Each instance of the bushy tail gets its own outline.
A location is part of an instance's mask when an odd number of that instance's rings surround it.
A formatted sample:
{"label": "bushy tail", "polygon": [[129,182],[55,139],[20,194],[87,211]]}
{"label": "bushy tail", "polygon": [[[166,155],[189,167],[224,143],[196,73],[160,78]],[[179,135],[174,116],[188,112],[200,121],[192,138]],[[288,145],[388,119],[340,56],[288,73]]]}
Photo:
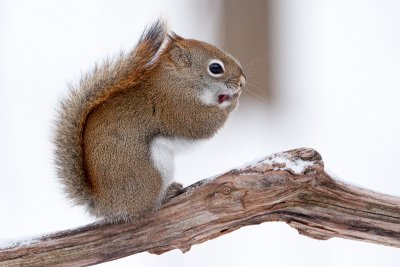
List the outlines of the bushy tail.
{"label": "bushy tail", "polygon": [[55,160],[59,177],[64,185],[68,194],[76,204],[86,205],[89,209],[94,203],[92,188],[90,180],[85,174],[82,143],[83,141],[83,132],[86,120],[91,111],[102,102],[111,96],[128,88],[131,88],[139,83],[153,67],[158,54],[161,50],[164,41],[167,37],[169,32],[165,22],[159,20],[144,31],[135,48],[128,55],[122,55],[114,60],[108,60],[101,66],[96,66],[93,71],[82,78],[77,88],[71,88],[68,96],[63,99],[58,110],[58,116],[56,121],[54,138],[55,148]]}

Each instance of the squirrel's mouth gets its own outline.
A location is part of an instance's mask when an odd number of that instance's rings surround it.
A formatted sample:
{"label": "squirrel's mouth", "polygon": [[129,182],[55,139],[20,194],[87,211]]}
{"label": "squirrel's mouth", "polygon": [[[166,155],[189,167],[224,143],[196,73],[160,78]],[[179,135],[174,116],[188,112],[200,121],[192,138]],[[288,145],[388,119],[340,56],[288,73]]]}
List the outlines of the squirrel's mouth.
{"label": "squirrel's mouth", "polygon": [[218,100],[219,104],[221,104],[227,101],[229,101],[240,96],[241,91],[239,88],[239,90],[233,93],[234,92],[230,93],[226,93],[220,94],[218,96]]}
{"label": "squirrel's mouth", "polygon": [[228,100],[230,100],[232,98],[231,95],[225,94],[222,94],[218,95],[218,100],[219,104],[221,104]]}

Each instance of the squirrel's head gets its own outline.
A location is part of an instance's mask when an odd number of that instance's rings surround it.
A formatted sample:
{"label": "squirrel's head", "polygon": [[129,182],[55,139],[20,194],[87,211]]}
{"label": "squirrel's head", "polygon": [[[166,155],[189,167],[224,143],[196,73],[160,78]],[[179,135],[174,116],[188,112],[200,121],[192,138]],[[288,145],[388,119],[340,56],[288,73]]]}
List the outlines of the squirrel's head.
{"label": "squirrel's head", "polygon": [[233,110],[237,105],[242,88],[245,85],[246,79],[240,64],[235,58],[216,47],[207,43],[195,40],[181,38],[175,34],[171,34],[169,37],[168,47],[165,52],[166,60],[165,70],[171,78],[170,82],[183,91],[179,92],[181,97],[194,97],[202,104],[206,106],[217,106],[223,109]]}

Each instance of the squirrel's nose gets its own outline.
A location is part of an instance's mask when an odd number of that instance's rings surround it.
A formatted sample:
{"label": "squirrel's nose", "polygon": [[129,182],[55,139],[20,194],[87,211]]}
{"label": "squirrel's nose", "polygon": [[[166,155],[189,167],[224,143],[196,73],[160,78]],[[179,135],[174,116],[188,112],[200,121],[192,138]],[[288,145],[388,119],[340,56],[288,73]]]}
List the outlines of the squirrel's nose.
{"label": "squirrel's nose", "polygon": [[240,77],[239,82],[239,88],[243,87],[246,83],[246,78],[244,74],[243,73]]}

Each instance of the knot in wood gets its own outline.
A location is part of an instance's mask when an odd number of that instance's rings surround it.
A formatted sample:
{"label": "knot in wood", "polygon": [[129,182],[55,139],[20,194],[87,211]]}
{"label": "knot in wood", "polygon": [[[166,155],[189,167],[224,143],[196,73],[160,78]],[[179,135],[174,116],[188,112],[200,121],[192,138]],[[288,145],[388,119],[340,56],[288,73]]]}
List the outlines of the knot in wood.
{"label": "knot in wood", "polygon": [[239,212],[244,210],[244,206],[242,200],[242,199],[245,194],[246,193],[234,186],[232,182],[227,182],[218,186],[214,192],[208,196],[207,201],[207,205],[210,212],[217,213],[232,213]]}
{"label": "knot in wood", "polygon": [[226,185],[225,185],[221,186],[221,187],[219,191],[223,194],[226,195],[230,194],[232,190],[230,189],[232,188]]}

